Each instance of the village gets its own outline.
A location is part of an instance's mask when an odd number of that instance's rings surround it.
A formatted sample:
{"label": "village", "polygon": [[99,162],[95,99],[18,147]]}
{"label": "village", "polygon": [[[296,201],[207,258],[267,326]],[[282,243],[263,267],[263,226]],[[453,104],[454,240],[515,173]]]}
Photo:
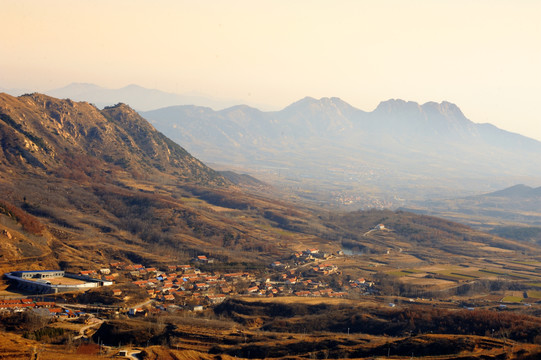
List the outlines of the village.
{"label": "village", "polygon": [[198,266],[214,261],[203,255],[196,258],[193,264],[185,265],[172,265],[168,267],[167,272],[157,271],[153,268],[146,269],[140,265],[132,265],[112,264],[119,269],[130,270],[130,275],[138,279],[133,280],[133,284],[145,289],[149,297],[159,302],[158,307],[163,309],[175,307],[197,311],[209,306],[221,303],[229,296],[242,295],[271,297],[280,296],[309,296],[344,297],[349,294],[343,289],[364,288],[368,289],[373,285],[361,278],[346,285],[332,286],[325,278],[333,274],[339,274],[339,267],[323,261],[315,261],[323,258],[317,249],[311,249],[294,255],[286,261],[276,261],[271,264],[263,277],[258,277],[254,274],[247,272],[223,273],[206,273],[201,271]]}
{"label": "village", "polygon": [[[108,314],[114,313],[132,316],[145,316],[153,312],[166,311],[170,312],[179,311],[199,312],[216,305],[233,296],[270,297],[288,296],[309,297],[346,297],[353,292],[367,295],[377,293],[374,284],[363,278],[342,282],[340,269],[329,261],[334,256],[315,249],[308,249],[301,252],[292,253],[290,257],[272,262],[263,272],[255,273],[245,271],[233,272],[203,271],[217,261],[205,255],[196,256],[189,264],[169,265],[165,268],[147,267],[141,264],[128,264],[124,262],[113,262],[107,267],[81,271],[76,275],[103,281],[108,287],[100,289],[117,301],[115,306],[97,303],[78,306],[69,303],[62,297],[51,298],[47,301],[37,301],[31,298],[19,300],[0,300],[0,312],[17,312],[32,310],[42,315],[48,315],[56,317],[77,317],[85,314],[85,309]],[[132,290],[126,290],[129,285],[142,293],[141,301],[136,304],[130,303]]]}

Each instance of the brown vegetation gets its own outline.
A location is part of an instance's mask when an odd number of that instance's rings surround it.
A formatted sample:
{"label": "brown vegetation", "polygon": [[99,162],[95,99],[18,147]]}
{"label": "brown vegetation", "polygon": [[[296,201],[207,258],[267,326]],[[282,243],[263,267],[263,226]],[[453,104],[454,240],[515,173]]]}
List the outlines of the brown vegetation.
{"label": "brown vegetation", "polygon": [[13,205],[5,201],[0,201],[0,214],[4,214],[12,218],[18,222],[22,227],[26,231],[30,233],[38,235],[41,234],[44,229],[43,224],[36,218]]}
{"label": "brown vegetation", "polygon": [[[135,112],[122,104],[101,111],[88,104],[59,100],[36,94],[16,98],[0,95],[0,193],[3,197],[0,216],[20,231],[12,252],[4,252],[2,260],[12,270],[57,266],[67,270],[106,267],[112,261],[134,262],[164,269],[169,264],[187,263],[196,255],[204,254],[216,260],[213,264],[200,265],[202,271],[228,272],[248,270],[264,274],[271,262],[279,259],[296,268],[300,277],[308,274],[312,263],[297,264],[292,253],[314,247],[333,256],[340,271],[316,278],[336,289],[352,290],[351,297],[360,298],[363,294],[348,287],[349,281],[364,276],[374,281],[378,295],[436,295],[439,290],[407,282],[391,273],[409,267],[428,267],[438,263],[457,266],[483,260],[487,278],[427,270],[425,281],[433,285],[433,278],[444,278],[454,287],[440,292],[440,296],[476,294],[482,291],[524,290],[523,284],[536,280],[536,266],[515,266],[512,275],[497,271],[527,253],[538,254],[538,248],[510,241],[444,220],[400,211],[328,212],[309,206],[297,206],[266,194],[257,194],[237,188],[159,133]],[[104,323],[94,338],[116,347],[119,342],[149,347],[143,355],[149,358],[228,357],[362,357],[385,356],[390,349],[398,356],[433,354],[455,356],[500,356],[506,352],[507,339],[530,343],[539,342],[541,325],[539,318],[510,312],[451,310],[428,306],[395,308],[372,306],[345,300],[339,302],[319,300],[315,303],[229,300],[199,316],[185,312],[179,316],[158,315],[134,320],[123,318]],[[50,354],[76,352],[63,334],[57,333],[35,319],[14,317],[1,322],[7,331],[13,331],[27,348],[13,356],[27,357],[33,356],[34,339],[60,343]],[[64,297],[68,301],[119,304],[124,301],[102,289]],[[358,247],[365,254],[348,258],[336,255],[342,247]],[[121,291],[135,302],[145,299],[145,293],[124,286]],[[540,349],[519,344],[516,351],[524,349],[524,359]],[[385,224],[385,229],[375,230],[377,224]],[[23,323],[33,328],[22,329]],[[28,339],[21,340],[25,331]]]}
{"label": "brown vegetation", "polygon": [[521,314],[483,310],[454,310],[440,309],[429,306],[418,308],[402,308],[398,309],[360,306],[349,304],[331,305],[323,303],[314,305],[299,303],[289,304],[281,302],[277,303],[244,302],[240,300],[229,300],[216,307],[215,312],[219,315],[227,316],[238,322],[243,323],[256,316],[263,320],[260,328],[268,331],[296,333],[311,332],[322,332],[357,333],[375,335],[406,336],[412,334],[423,334],[430,333],[487,336],[493,336],[531,343],[541,339],[541,318]]}

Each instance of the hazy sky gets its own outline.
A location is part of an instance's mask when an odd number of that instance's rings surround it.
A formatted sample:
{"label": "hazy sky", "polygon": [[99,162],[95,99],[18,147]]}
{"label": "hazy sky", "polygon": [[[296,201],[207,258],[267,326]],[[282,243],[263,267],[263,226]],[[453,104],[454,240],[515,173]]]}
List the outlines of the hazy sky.
{"label": "hazy sky", "polygon": [[541,0],[486,1],[464,0],[293,1],[289,0],[257,1],[168,1],[32,0],[0,0],[2,35],[0,39],[0,88],[19,88],[43,91],[61,87],[73,82],[86,82],[116,89],[131,84],[183,94],[196,92],[219,98],[238,99],[247,104],[267,104],[266,109],[279,109],[306,96],[316,97],[335,96],[365,111],[372,111],[380,101],[397,98],[419,102],[446,100],[457,104],[469,119],[477,123],[490,122],[502,128],[541,140],[541,127],[538,105],[541,99]]}

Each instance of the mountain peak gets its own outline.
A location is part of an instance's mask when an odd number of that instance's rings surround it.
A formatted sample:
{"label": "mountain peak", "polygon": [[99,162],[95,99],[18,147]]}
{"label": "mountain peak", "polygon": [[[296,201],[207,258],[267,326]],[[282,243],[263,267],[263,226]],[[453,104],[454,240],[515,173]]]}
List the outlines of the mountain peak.
{"label": "mountain peak", "polygon": [[341,99],[337,97],[323,97],[318,99],[311,97],[306,97],[293,103],[283,110],[296,110],[305,111],[309,109],[312,111],[320,111],[324,109],[335,109],[341,112],[348,111],[346,112],[357,111],[361,111],[356,109],[346,102]]}
{"label": "mountain peak", "polygon": [[101,111],[87,103],[59,99],[37,93],[17,97],[0,96],[0,158],[7,159],[0,164],[4,169],[54,173],[61,177],[82,179],[86,181],[95,177],[104,176],[108,172],[125,171],[135,176],[153,176],[164,174],[195,183],[213,185],[224,185],[228,182],[215,172],[193,157],[184,149],[160,133],[134,110],[123,102],[106,108]]}
{"label": "mountain peak", "polygon": [[537,196],[541,195],[541,188],[533,188],[529,186],[522,184],[518,184],[502,190],[487,194],[487,196],[501,197],[512,198],[524,198],[531,197],[537,195]]}
{"label": "mountain peak", "polygon": [[440,130],[447,131],[451,125],[455,130],[471,124],[471,121],[467,119],[457,105],[447,101],[439,103],[435,102],[428,102],[422,105],[412,101],[406,101],[399,99],[391,99],[380,103],[373,113],[379,116],[404,119],[409,119],[408,121],[412,126],[416,123],[424,126],[428,125],[427,120],[431,118],[430,122]]}
{"label": "mountain peak", "polygon": [[424,111],[432,111],[440,113],[444,115],[453,117],[458,118],[467,119],[463,113],[457,105],[453,103],[446,101],[442,101],[441,103],[431,102],[427,102],[421,106]]}
{"label": "mountain peak", "polygon": [[390,113],[407,110],[407,111],[412,112],[410,111],[420,112],[421,110],[420,106],[417,102],[407,101],[400,99],[388,99],[390,100],[380,102],[380,103],[374,111],[374,112],[379,113],[381,112],[386,113]]}
{"label": "mountain peak", "polygon": [[261,110],[258,109],[254,107],[248,106],[250,105],[241,104],[243,105],[237,105],[218,111],[220,113],[227,113],[235,111],[241,111],[253,113],[261,113]]}

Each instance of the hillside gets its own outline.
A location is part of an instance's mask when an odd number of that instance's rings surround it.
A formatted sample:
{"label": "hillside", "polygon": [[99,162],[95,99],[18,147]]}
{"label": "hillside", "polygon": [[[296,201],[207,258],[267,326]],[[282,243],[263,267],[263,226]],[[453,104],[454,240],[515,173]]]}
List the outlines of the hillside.
{"label": "hillside", "polygon": [[[541,178],[541,143],[532,139],[505,131],[488,124],[477,124],[469,120],[457,106],[448,102],[419,104],[400,100],[390,100],[380,103],[374,111],[366,112],[355,108],[338,98],[305,98],[279,111],[265,112],[246,106],[236,106],[219,111],[197,106],[176,106],[141,113],[160,131],[185,146],[198,157],[208,162],[223,164],[234,163],[292,189],[301,197],[324,203],[355,208],[381,206],[382,202],[391,207],[403,205],[414,199],[425,199],[494,190],[522,181]],[[312,193],[319,188],[319,194],[306,196],[306,192]]]}
{"label": "hillside", "polygon": [[[207,254],[224,260],[258,262],[274,254],[288,253],[275,239],[289,239],[293,246],[303,248],[302,240],[312,244],[325,242],[310,235],[287,233],[276,224],[284,213],[297,223],[304,223],[315,216],[307,209],[292,210],[290,205],[279,200],[246,192],[239,185],[254,190],[268,186],[253,178],[228,172],[224,173],[231,181],[209,168],[156,130],[127,105],[120,104],[100,110],[89,103],[55,99],[38,93],[15,98],[2,93],[0,101],[0,193],[7,207],[22,215],[17,217],[8,211],[0,215],[10,233],[17,233],[29,243],[24,250],[16,250],[20,244],[14,242],[15,249],[3,251],[3,263],[20,269],[30,265],[36,256],[53,255],[41,266],[50,267],[55,264],[74,269],[105,264],[114,259],[157,264],[169,262],[188,261],[197,254]],[[21,218],[33,217],[41,229],[35,234],[24,229]]]}
{"label": "hillside", "polygon": [[158,132],[134,111],[123,103],[101,110],[85,102],[76,103],[70,100],[61,100],[38,94],[26,95],[16,98],[0,93],[0,138],[2,142],[2,162],[0,166],[36,174],[55,172],[61,177],[85,179],[96,177],[106,177],[113,172],[126,172],[132,175],[149,177],[161,173],[179,177],[179,180],[219,185],[228,183],[221,176],[190,155],[182,148]]}
{"label": "hillside", "polygon": [[[394,241],[409,242],[408,234],[394,233],[383,239],[358,238],[354,233],[365,232],[383,220],[370,218],[357,228],[351,227],[368,216],[362,213],[326,215],[316,208],[299,204],[295,205],[259,191],[268,187],[250,177],[224,173],[231,181],[203,164],[156,130],[128,106],[120,104],[100,111],[90,104],[56,99],[38,93],[15,98],[5,94],[0,97],[0,124],[1,158],[0,191],[5,202],[22,212],[35,217],[54,238],[55,258],[66,266],[78,266],[91,262],[105,263],[112,258],[130,259],[134,261],[167,262],[176,258],[186,260],[198,253],[210,254],[228,261],[246,259],[261,261],[312,246],[332,252],[342,248],[342,240],[357,242],[377,253],[386,251]],[[407,246],[413,253],[425,253],[422,239],[431,237],[431,228],[437,229],[442,226],[434,222],[417,231],[419,239]],[[479,253],[478,239],[470,243],[462,241],[457,244],[461,254]],[[442,242],[434,245],[439,249],[432,255],[445,258],[451,247]],[[473,230],[455,225],[445,226],[458,229],[452,232],[457,240]],[[473,234],[484,242],[508,248],[493,237]],[[409,215],[396,213],[399,223],[410,224],[416,220]],[[12,253],[12,259],[25,257]],[[517,245],[511,248],[524,249],[524,245]]]}

